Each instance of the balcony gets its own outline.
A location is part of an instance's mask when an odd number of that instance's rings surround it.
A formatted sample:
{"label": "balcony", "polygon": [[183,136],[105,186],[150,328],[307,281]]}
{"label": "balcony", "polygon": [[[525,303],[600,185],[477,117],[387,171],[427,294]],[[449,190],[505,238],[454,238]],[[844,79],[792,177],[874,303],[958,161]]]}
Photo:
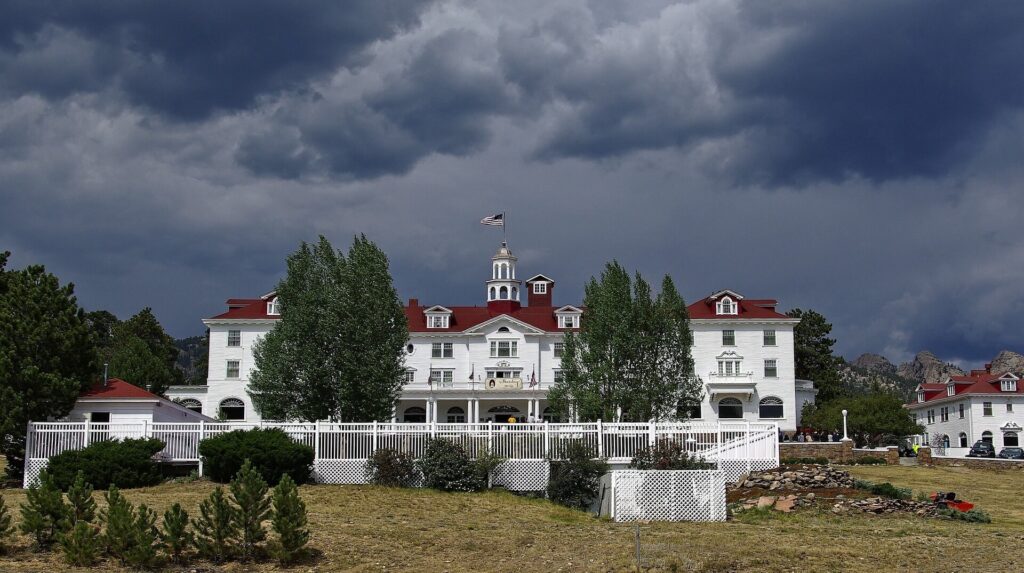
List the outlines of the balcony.
{"label": "balcony", "polygon": [[747,379],[752,378],[754,374],[752,371],[748,372],[722,373],[717,371],[711,371],[708,376],[712,379],[721,379],[725,380],[734,379]]}

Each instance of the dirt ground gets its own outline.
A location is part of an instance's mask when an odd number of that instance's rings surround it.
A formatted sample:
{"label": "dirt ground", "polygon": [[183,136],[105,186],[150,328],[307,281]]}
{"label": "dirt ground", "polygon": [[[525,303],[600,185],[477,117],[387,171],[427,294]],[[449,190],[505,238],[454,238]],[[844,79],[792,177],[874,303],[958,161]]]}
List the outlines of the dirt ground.
{"label": "dirt ground", "polygon": [[[982,525],[905,516],[834,515],[825,510],[804,510],[791,514],[757,514],[722,523],[656,523],[639,525],[640,553],[644,571],[798,571],[803,572],[966,571],[1024,571],[1024,501],[1020,495],[1024,476],[1019,472],[889,466],[849,467],[855,477],[913,488],[916,492],[951,489],[990,514],[994,523]],[[636,526],[601,520],[536,499],[523,498],[506,493],[450,494],[421,490],[396,490],[365,486],[303,486],[301,492],[309,508],[317,559],[292,569],[296,571],[407,572],[532,571],[636,571]],[[214,486],[206,481],[126,491],[127,497],[136,504],[143,502],[160,511],[179,501],[192,513]],[[14,573],[68,571],[58,554],[32,554],[26,538],[20,538],[13,554],[0,558],[0,571]],[[274,571],[273,563],[217,566],[196,561],[180,571]],[[17,521],[23,491],[6,489],[3,494]],[[107,562],[99,570],[120,571]]]}

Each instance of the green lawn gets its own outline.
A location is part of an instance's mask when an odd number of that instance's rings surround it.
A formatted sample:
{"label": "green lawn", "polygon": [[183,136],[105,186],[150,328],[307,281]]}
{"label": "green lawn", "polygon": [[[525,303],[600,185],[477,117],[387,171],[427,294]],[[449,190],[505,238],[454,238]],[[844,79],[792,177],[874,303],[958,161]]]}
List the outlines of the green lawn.
{"label": "green lawn", "polygon": [[[775,514],[762,519],[709,524],[641,524],[642,555],[652,571],[910,571],[1024,571],[1024,504],[1017,491],[1024,482],[1020,473],[944,468],[877,466],[851,468],[855,477],[913,487],[916,491],[953,490],[991,514],[994,523],[986,525],[911,517],[835,516],[825,509],[787,515]],[[313,546],[324,554],[318,561],[293,569],[297,571],[419,571],[633,571],[635,563],[634,526],[606,522],[538,500],[497,492],[481,494],[447,494],[422,490],[393,490],[364,486],[305,486],[301,492],[307,502],[314,531]],[[135,503],[144,502],[161,511],[177,500],[192,512],[214,486],[202,482],[127,491],[127,496]],[[38,555],[23,550],[0,560],[0,572],[55,571],[65,569],[58,556]],[[274,571],[269,563],[246,568],[236,564],[221,569],[199,562],[199,571]],[[5,490],[8,505],[16,507],[25,497],[21,490]]]}

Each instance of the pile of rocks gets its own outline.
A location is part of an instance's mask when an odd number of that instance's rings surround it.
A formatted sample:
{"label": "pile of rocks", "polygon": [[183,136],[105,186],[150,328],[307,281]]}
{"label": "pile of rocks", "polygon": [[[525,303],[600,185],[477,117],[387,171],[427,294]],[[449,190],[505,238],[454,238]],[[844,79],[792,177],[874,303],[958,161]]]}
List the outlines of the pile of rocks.
{"label": "pile of rocks", "polygon": [[777,490],[829,489],[854,488],[854,480],[848,472],[836,469],[826,465],[804,465],[781,470],[777,470],[750,474],[736,483],[731,489],[746,488],[760,488],[772,491]]}
{"label": "pile of rocks", "polygon": [[881,497],[874,497],[858,500],[838,500],[832,507],[832,512],[839,514],[850,512],[857,512],[879,514],[904,513],[912,513],[919,516],[931,517],[936,515],[938,509],[934,503],[908,500],[903,500]]}

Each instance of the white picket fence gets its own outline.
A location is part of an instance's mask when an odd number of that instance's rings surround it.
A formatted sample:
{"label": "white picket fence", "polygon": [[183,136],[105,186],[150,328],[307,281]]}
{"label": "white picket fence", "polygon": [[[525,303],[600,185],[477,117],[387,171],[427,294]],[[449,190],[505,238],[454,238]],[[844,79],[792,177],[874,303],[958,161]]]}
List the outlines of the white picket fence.
{"label": "white picket fence", "polygon": [[370,423],[162,423],[104,424],[85,422],[32,422],[27,429],[25,485],[33,482],[52,456],[102,440],[147,437],[157,438],[167,445],[158,455],[161,461],[175,463],[196,463],[203,472],[197,445],[205,438],[229,431],[257,427],[282,429],[293,439],[314,448],[314,476],[320,483],[364,483],[365,462],[379,449],[395,449],[417,458],[423,455],[429,438],[440,437],[460,443],[473,458],[486,450],[508,460],[497,472],[496,482],[512,490],[525,491],[543,489],[547,482],[548,459],[558,457],[562,447],[571,441],[582,440],[613,465],[627,464],[640,448],[665,438],[677,443],[688,452],[718,465],[728,481],[735,481],[741,474],[778,467],[778,428],[776,424],[752,423],[586,423],[564,424],[540,423],[506,424],[484,423],[452,424]]}

